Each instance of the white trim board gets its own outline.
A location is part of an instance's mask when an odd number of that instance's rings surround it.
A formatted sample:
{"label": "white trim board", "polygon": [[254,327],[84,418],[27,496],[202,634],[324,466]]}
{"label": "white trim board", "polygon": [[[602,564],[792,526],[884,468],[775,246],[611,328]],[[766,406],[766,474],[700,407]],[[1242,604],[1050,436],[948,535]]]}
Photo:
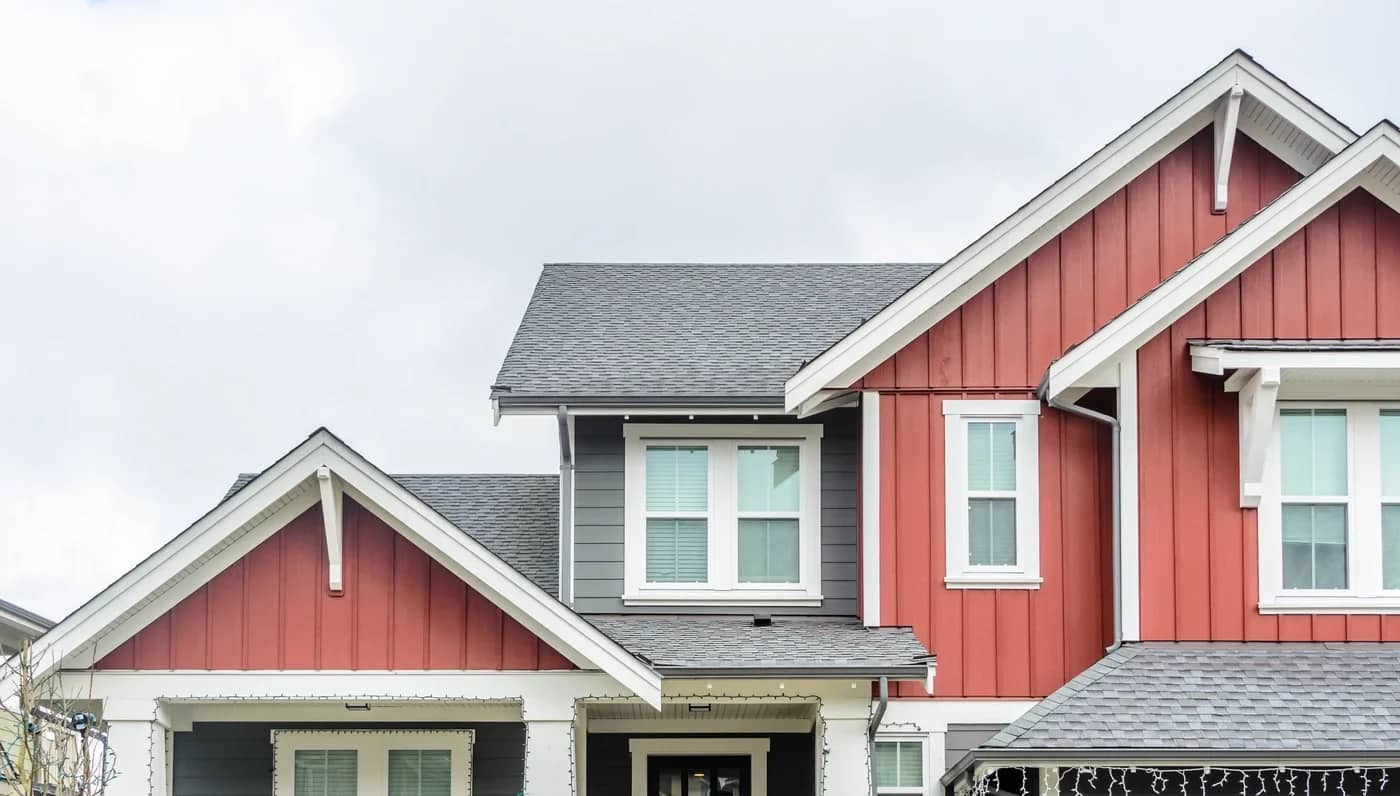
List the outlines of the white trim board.
{"label": "white trim board", "polygon": [[[824,389],[846,388],[1022,260],[1195,134],[1215,121],[1217,105],[1237,88],[1267,107],[1304,136],[1327,153],[1337,153],[1356,139],[1356,134],[1241,52],[1237,50],[952,258],[948,262],[793,375],[786,383],[785,405],[790,412]],[[1294,142],[1262,135],[1259,143],[1307,174],[1310,163],[1291,148]]]}
{"label": "white trim board", "polygon": [[1311,175],[1304,178],[1252,217],[1051,365],[1044,384],[1043,397],[1052,398],[1069,392],[1107,363],[1141,346],[1206,298],[1355,189],[1364,188],[1400,212],[1400,197],[1375,183],[1372,173],[1400,163],[1400,129],[1383,121]]}
{"label": "white trim board", "polygon": [[661,681],[658,674],[428,506],[324,428],[320,430],[36,641],[36,660],[44,662],[40,677],[60,665],[85,669],[168,610],[299,513],[318,502],[317,471],[324,466],[336,475],[337,484],[351,497],[580,667],[600,669],[651,705],[660,705]]}

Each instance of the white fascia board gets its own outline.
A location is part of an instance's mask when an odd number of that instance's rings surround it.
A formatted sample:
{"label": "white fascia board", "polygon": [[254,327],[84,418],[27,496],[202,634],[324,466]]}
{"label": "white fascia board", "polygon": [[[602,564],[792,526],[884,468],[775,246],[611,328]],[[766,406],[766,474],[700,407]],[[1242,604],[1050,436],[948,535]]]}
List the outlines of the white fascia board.
{"label": "white fascia board", "polygon": [[0,627],[6,627],[11,628],[23,636],[30,638],[38,637],[46,631],[47,627],[18,614],[10,612],[0,608]]}
{"label": "white fascia board", "polygon": [[[1314,173],[1299,182],[1255,215],[1050,366],[1045,382],[1045,398],[1058,397],[1109,362],[1142,345],[1354,189],[1362,185],[1367,170],[1381,158],[1400,163],[1400,130],[1383,122]],[[1199,366],[1208,368],[1213,352],[1200,351]]]}
{"label": "white fascia board", "polygon": [[43,676],[75,651],[96,646],[92,657],[100,657],[220,571],[212,566],[207,577],[188,577],[228,548],[230,536],[289,503],[288,495],[310,496],[306,508],[319,500],[319,489],[308,487],[321,467],[328,467],[344,491],[534,633],[580,666],[600,669],[649,704],[660,706],[661,676],[444,518],[323,428],[37,641],[35,659],[44,662]]}
{"label": "white fascia board", "polygon": [[1295,369],[1318,370],[1344,369],[1353,370],[1400,370],[1400,351],[1354,350],[1293,350],[1287,351],[1231,350],[1206,344],[1193,346],[1190,350],[1193,371],[1210,375],[1224,375],[1226,371],[1252,370],[1270,368],[1287,371]]}
{"label": "white fascia board", "polygon": [[1240,52],[1234,52],[928,276],[865,323],[810,362],[785,383],[785,405],[791,412],[824,388],[844,388],[890,356],[1015,265],[1215,119],[1216,103],[1239,85],[1336,153],[1356,139],[1351,131]]}

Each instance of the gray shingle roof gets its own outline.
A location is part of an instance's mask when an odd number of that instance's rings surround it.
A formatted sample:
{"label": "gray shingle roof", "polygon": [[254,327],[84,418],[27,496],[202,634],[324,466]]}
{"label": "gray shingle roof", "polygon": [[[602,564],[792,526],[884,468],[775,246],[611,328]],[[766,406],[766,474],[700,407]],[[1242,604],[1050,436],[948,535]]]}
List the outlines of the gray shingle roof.
{"label": "gray shingle roof", "polygon": [[7,613],[45,629],[52,627],[55,623],[53,621],[41,616],[10,602],[0,599],[0,613]]}
{"label": "gray shingle roof", "polygon": [[1242,752],[1334,752],[1400,750],[1400,645],[1233,643],[1194,644],[1146,643],[1125,645],[1071,681],[985,743],[982,749],[1033,750],[1197,750]]}
{"label": "gray shingle roof", "polygon": [[[558,476],[550,474],[409,474],[389,476],[465,533],[476,540],[550,594],[558,596]],[[256,474],[242,474],[234,483],[229,496],[254,478]]]}
{"label": "gray shingle roof", "polygon": [[771,626],[757,627],[749,616],[589,615],[586,619],[627,649],[649,661],[658,670],[675,676],[694,669],[714,673],[727,669],[891,669],[907,667],[917,677],[930,655],[908,627],[868,628],[855,619],[800,617],[774,617]]}
{"label": "gray shingle roof", "polygon": [[937,264],[562,264],[545,266],[498,375],[492,393],[506,405],[561,397],[747,399],[753,403],[781,403],[784,382],[806,361],[812,359],[932,272]]}

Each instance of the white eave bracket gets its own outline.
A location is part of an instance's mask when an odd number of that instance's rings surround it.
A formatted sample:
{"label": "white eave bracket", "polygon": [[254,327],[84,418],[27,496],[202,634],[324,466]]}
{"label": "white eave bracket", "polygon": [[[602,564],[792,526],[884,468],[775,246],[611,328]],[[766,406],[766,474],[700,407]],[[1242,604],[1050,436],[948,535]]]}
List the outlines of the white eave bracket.
{"label": "white eave bracket", "polygon": [[324,465],[317,468],[316,475],[320,490],[328,566],[328,588],[332,594],[343,594],[343,488],[329,467]]}
{"label": "white eave bracket", "polygon": [[1273,420],[1281,378],[1278,367],[1262,367],[1257,369],[1236,371],[1225,383],[1226,392],[1239,392],[1240,476],[1240,506],[1248,508],[1258,508],[1263,492],[1263,474],[1273,427]]}
{"label": "white eave bracket", "polygon": [[1234,146],[1236,141],[1240,109],[1244,91],[1239,85],[1234,85],[1226,96],[1221,99],[1214,124],[1214,189],[1213,212],[1217,214],[1224,213],[1227,206],[1228,181]]}

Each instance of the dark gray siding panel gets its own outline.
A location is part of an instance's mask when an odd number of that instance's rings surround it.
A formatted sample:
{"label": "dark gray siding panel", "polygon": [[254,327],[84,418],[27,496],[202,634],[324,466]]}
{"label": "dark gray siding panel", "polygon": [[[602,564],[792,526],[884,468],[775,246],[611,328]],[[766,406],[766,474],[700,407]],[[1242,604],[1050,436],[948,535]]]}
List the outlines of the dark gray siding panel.
{"label": "dark gray siding panel", "polygon": [[971,749],[979,746],[1006,726],[1002,724],[949,724],[945,736],[945,767],[951,767],[956,763]]}
{"label": "dark gray siding panel", "polygon": [[[346,724],[266,723],[195,723],[192,731],[174,733],[173,774],[173,796],[270,796],[273,792],[273,751],[269,734],[273,728],[314,729],[347,728]],[[357,728],[402,729],[475,729],[476,734],[473,756],[473,796],[516,796],[523,787],[525,726],[519,723],[353,724]]]}
{"label": "dark gray siding panel", "polygon": [[[816,740],[812,734],[784,733],[767,735],[712,735],[704,737],[767,737],[770,742],[768,758],[768,796],[815,796],[815,752]],[[588,793],[608,795],[630,793],[630,756],[628,744],[630,738],[660,738],[677,736],[655,735],[588,734],[587,765]]]}
{"label": "dark gray siding panel", "polygon": [[[575,608],[584,613],[621,613],[629,611],[621,602],[624,583],[624,443],[621,417],[581,416],[575,418]],[[824,427],[821,445],[822,483],[822,571],[823,605],[819,608],[772,609],[774,613],[856,615],[857,594],[857,523],[859,500],[857,489],[859,416],[857,409],[828,411],[819,418]],[[715,608],[679,609],[667,612],[721,613],[735,609]],[[649,418],[649,422],[683,422],[681,418]],[[735,418],[713,418],[714,422],[733,423]],[[790,422],[777,419],[762,422]]]}

